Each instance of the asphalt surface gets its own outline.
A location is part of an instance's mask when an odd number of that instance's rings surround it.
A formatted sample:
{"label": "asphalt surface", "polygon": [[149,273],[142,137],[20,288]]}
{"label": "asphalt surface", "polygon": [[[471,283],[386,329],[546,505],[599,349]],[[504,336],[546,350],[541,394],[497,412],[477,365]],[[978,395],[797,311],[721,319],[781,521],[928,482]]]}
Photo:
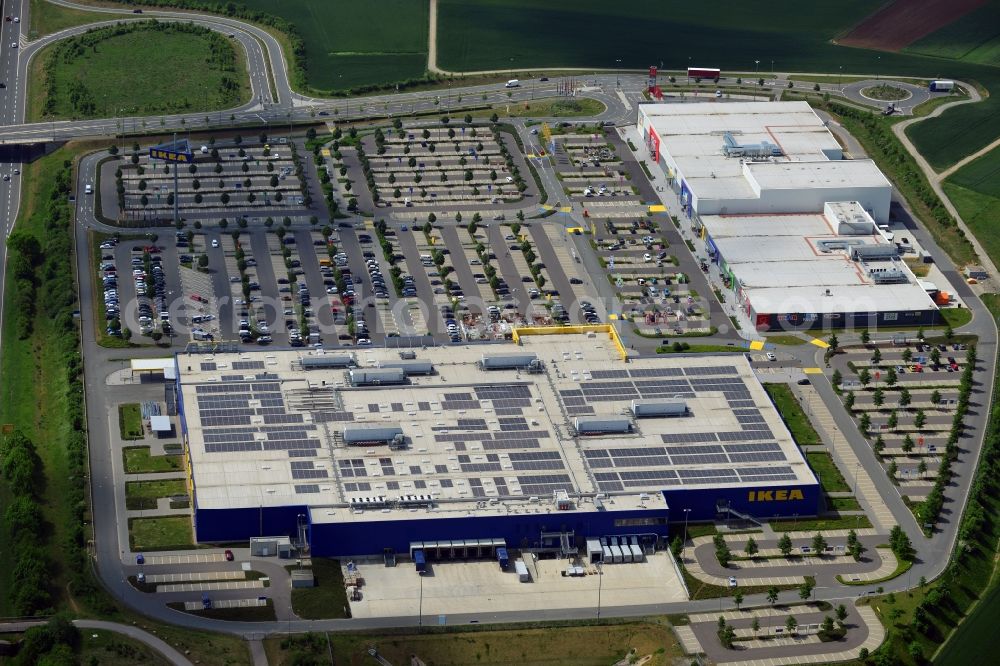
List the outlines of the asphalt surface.
{"label": "asphalt surface", "polygon": [[[418,624],[418,617],[261,623],[212,621],[176,612],[163,607],[163,599],[135,591],[126,581],[131,555],[128,551],[127,522],[120,512],[116,494],[121,489],[121,461],[110,446],[111,406],[94,387],[102,387],[110,359],[117,353],[97,346],[91,335],[93,290],[88,252],[77,252],[87,382],[90,387],[87,406],[91,446],[92,503],[104,510],[95,512],[96,556],[100,575],[113,594],[145,615],[177,624],[251,635],[282,630],[359,629]],[[231,112],[238,122],[284,122],[311,118],[381,116],[432,109],[443,114],[459,93],[469,100],[485,94],[489,102],[517,101],[554,93],[558,80],[507,91],[494,84],[433,92],[379,95],[358,100],[314,100],[291,92],[284,66],[274,66],[275,94],[266,88],[265,52],[270,62],[284,65],[279,45],[266,32],[223,17],[196,17],[189,13],[146,11],[143,18],[195,20],[219,32],[234,33],[247,52],[256,98],[244,107]],[[944,568],[957,531],[957,518],[980,447],[992,389],[996,349],[996,328],[992,319],[927,234],[907,220],[904,208],[898,213],[924,247],[930,250],[976,315],[963,331],[980,335],[980,367],[974,401],[981,407],[971,412],[961,458],[954,468],[957,476],[949,493],[948,513],[933,539],[920,537],[912,515],[887,480],[826,380],[813,382],[898,522],[910,533],[919,556],[910,576],[933,578]],[[9,46],[15,41],[25,44],[19,32],[26,29],[28,0],[21,0],[20,23],[4,23],[0,29],[0,72],[8,84],[0,111],[0,142],[11,143],[110,135],[119,130],[121,120],[68,121],[30,125],[23,124],[25,74],[31,55],[55,37],[15,49]],[[599,120],[627,121],[634,115],[615,94],[605,93],[619,85],[629,98],[636,100],[646,77],[638,75],[585,77],[600,89],[582,94],[603,100],[609,107]],[[593,609],[553,609],[540,612],[516,612],[450,616],[449,623],[517,621],[593,617]],[[717,600],[601,609],[605,615],[633,616],[669,612],[692,612],[714,610]],[[197,113],[164,118],[163,129],[221,127],[231,122],[222,114]],[[16,178],[0,184],[0,214],[5,231],[15,221],[20,199],[19,183]],[[87,229],[105,229],[95,218],[91,203],[85,197],[78,203],[77,247],[86,247]],[[807,345],[781,350],[784,363],[817,365],[822,351]],[[865,590],[830,584],[820,596],[831,601],[856,597]],[[91,176],[98,156],[90,155],[82,161],[80,183]],[[904,590],[908,579],[898,579],[882,585],[887,590]],[[469,294],[476,285],[464,284],[472,278],[456,265],[460,280]],[[163,355],[162,349],[136,349],[136,357]],[[564,197],[544,175],[543,182],[551,197]],[[454,230],[445,229],[450,250],[457,237]],[[141,126],[139,119],[124,119],[125,128]],[[585,221],[576,209],[568,217],[578,224]],[[366,271],[351,263],[359,282]],[[9,160],[1,169],[19,168],[17,160]],[[574,239],[581,258],[591,254]],[[649,348],[651,342],[636,338],[635,346]],[[794,591],[781,594],[781,600],[793,600]],[[349,253],[360,260],[359,248],[349,248]],[[751,596],[746,603],[764,602]],[[556,283],[560,291],[573,288]],[[416,248],[403,248],[404,255]]]}

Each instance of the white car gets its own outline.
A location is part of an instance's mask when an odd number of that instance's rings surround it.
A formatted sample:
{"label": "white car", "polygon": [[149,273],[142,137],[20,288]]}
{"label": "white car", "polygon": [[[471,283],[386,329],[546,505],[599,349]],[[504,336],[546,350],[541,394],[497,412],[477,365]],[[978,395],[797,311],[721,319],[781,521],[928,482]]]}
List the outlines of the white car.
{"label": "white car", "polygon": [[766,356],[766,357],[768,361],[776,361],[776,356],[774,353],[768,352],[767,351]]}
{"label": "white car", "polygon": [[13,42],[12,44],[11,42],[11,48],[14,49],[18,48],[18,44],[17,42]]}
{"label": "white car", "polygon": [[220,247],[220,243],[217,239],[213,239],[211,242],[211,247],[214,248],[218,248]]}
{"label": "white car", "polygon": [[730,576],[728,579],[729,588],[730,587],[734,588],[738,585],[736,577]]}

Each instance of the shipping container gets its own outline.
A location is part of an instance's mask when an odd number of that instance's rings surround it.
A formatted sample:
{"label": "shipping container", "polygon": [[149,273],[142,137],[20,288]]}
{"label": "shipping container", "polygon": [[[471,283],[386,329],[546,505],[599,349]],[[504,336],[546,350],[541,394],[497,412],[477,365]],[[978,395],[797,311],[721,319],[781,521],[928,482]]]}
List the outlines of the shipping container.
{"label": "shipping container", "polygon": [[413,553],[413,559],[415,566],[416,571],[422,575],[426,570],[426,559],[423,550],[415,550]]}
{"label": "shipping container", "polygon": [[616,545],[611,545],[612,559],[612,563],[623,563],[623,556],[622,551],[620,546]]}
{"label": "shipping container", "polygon": [[631,544],[629,547],[631,551],[632,555],[632,562],[644,562],[644,554],[641,548],[636,544]]}
{"label": "shipping container", "polygon": [[523,560],[519,559],[515,563],[515,570],[519,578],[520,582],[525,583],[531,581],[531,577],[526,565]]}
{"label": "shipping container", "polygon": [[631,431],[632,425],[631,418],[609,415],[608,416],[578,417],[574,420],[574,425],[578,434],[583,435],[610,433],[626,433]]}
{"label": "shipping container", "polygon": [[497,557],[499,564],[501,570],[506,570],[509,566],[509,559],[508,552],[506,548],[497,548]]}
{"label": "shipping container", "polygon": [[637,417],[672,416],[685,416],[688,412],[688,406],[684,400],[676,399],[649,399],[645,400],[632,400],[631,412]]}

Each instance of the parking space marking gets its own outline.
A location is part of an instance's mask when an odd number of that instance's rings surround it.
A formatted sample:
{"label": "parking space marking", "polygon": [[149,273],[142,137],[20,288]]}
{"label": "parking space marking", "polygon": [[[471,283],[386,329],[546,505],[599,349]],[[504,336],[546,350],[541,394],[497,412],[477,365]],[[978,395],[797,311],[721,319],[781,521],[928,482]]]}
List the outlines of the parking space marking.
{"label": "parking space marking", "polygon": [[178,583],[206,581],[244,580],[246,576],[246,572],[242,571],[207,571],[205,572],[189,572],[158,574],[150,574],[146,576],[146,581],[151,584]]}
{"label": "parking space marking", "polygon": [[198,554],[174,555],[150,555],[144,556],[146,566],[211,563],[227,561],[223,553],[200,553]]}
{"label": "parking space marking", "polygon": [[241,581],[216,582],[194,583],[186,583],[159,585],[156,593],[191,592],[222,591],[229,590],[258,589],[263,588],[264,584],[263,580],[245,580]]}

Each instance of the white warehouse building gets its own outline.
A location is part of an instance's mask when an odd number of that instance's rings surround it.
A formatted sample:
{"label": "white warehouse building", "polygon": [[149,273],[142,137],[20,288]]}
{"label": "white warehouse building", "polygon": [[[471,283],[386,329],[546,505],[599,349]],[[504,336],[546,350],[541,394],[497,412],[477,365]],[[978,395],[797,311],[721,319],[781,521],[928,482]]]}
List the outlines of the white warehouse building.
{"label": "white warehouse building", "polygon": [[888,222],[892,185],[870,159],[846,160],[836,139],[806,102],[742,102],[691,104],[641,104],[638,110],[638,129],[656,163],[680,197],[686,214],[693,219],[703,215],[751,215],[797,213],[822,213],[828,201],[857,201],[878,223]]}

